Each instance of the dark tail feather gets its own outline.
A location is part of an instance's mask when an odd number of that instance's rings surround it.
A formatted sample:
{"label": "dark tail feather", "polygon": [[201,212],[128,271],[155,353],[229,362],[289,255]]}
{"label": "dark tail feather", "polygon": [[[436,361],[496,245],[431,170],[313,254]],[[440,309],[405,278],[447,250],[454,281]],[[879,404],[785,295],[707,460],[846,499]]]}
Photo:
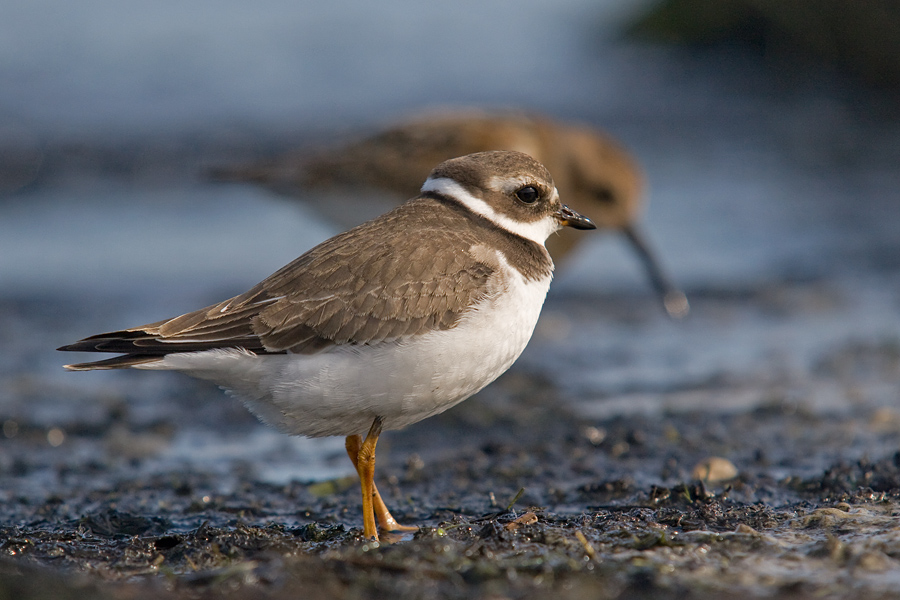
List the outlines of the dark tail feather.
{"label": "dark tail feather", "polygon": [[102,352],[119,352],[126,353],[134,348],[136,340],[149,338],[150,336],[146,331],[123,331],[125,330],[95,335],[58,348],[59,351]]}

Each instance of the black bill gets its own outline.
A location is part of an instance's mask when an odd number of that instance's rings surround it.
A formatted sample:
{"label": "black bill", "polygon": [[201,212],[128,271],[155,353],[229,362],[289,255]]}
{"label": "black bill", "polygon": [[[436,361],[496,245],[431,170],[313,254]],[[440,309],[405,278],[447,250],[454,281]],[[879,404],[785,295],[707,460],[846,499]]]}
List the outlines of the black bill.
{"label": "black bill", "polygon": [[563,226],[567,226],[576,229],[585,230],[596,229],[596,225],[588,218],[574,211],[564,204],[556,214],[559,221]]}
{"label": "black bill", "polygon": [[639,256],[655,289],[661,298],[666,312],[672,317],[678,319],[687,316],[690,310],[690,306],[685,294],[673,284],[663,272],[658,261],[645,240],[633,224],[623,228],[623,232]]}

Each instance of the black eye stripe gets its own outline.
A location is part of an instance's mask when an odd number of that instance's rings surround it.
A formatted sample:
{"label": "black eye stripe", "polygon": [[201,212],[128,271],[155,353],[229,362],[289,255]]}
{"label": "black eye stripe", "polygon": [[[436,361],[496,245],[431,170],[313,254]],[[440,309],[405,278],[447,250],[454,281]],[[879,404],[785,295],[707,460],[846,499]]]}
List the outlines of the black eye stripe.
{"label": "black eye stripe", "polygon": [[531,204],[537,201],[540,197],[539,191],[533,186],[526,186],[516,191],[516,197],[522,202],[526,204]]}

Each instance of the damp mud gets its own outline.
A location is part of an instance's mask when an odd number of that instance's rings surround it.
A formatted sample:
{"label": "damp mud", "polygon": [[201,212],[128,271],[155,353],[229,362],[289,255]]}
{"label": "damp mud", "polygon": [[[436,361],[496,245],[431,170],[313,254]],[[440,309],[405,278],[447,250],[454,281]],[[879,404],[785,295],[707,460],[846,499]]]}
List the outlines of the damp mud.
{"label": "damp mud", "polygon": [[[6,499],[3,531],[0,589],[10,597],[59,597],[58,589],[91,590],[99,597],[290,597],[314,595],[370,599],[388,594],[403,598],[536,597],[721,597],[737,595],[774,597],[893,596],[897,580],[900,452],[836,461],[815,473],[784,459],[774,464],[767,450],[790,439],[801,463],[816,454],[831,454],[834,440],[897,447],[900,415],[873,413],[855,417],[814,415],[780,402],[734,416],[691,412],[655,420],[637,417],[590,421],[561,414],[551,391],[512,376],[507,385],[531,387],[530,401],[506,414],[491,409],[490,397],[470,401],[469,407],[390,437],[381,454],[380,479],[397,518],[422,526],[416,534],[376,544],[361,538],[358,485],[352,478],[273,485],[236,474],[227,486],[210,474],[189,469],[140,477],[108,465],[109,455],[57,474],[69,484],[43,497]],[[692,476],[696,465],[714,455],[736,456],[737,475],[724,482],[705,483]],[[30,467],[27,453],[43,442],[35,438],[13,462],[23,476]],[[103,444],[102,435],[80,432],[70,444]]]}
{"label": "damp mud", "polygon": [[[59,381],[18,380],[16,418],[6,417],[0,447],[3,502],[0,509],[0,597],[17,598],[244,598],[333,597],[356,598],[569,598],[872,597],[894,597],[900,565],[900,412],[877,394],[896,398],[900,346],[886,342],[852,342],[822,354],[803,379],[756,382],[713,380],[692,387],[655,390],[655,408],[637,400],[651,394],[618,392],[603,399],[577,398],[551,378],[517,366],[477,396],[444,414],[382,437],[376,477],[397,520],[421,526],[414,535],[384,536],[380,544],[362,538],[359,489],[339,440],[292,440],[258,425],[237,402],[211,387],[178,376],[131,374],[77,399]],[[758,310],[774,292],[745,295],[694,294],[695,324],[707,315]],[[606,320],[630,311],[635,328],[670,327],[651,299],[607,297],[599,303]],[[556,327],[567,318],[589,323],[598,300],[555,296],[545,309]],[[7,303],[4,312],[20,323],[78,318],[47,305]],[[785,283],[778,295],[782,311],[804,311],[815,284]],[[304,475],[291,470],[292,461],[311,469]]]}

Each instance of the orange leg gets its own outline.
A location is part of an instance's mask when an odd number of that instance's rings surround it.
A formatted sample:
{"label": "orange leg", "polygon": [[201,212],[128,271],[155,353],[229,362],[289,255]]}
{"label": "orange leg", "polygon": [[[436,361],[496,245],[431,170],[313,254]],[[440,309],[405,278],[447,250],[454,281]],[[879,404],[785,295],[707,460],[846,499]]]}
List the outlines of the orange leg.
{"label": "orange leg", "polygon": [[382,428],[383,420],[379,417],[374,422],[364,442],[359,434],[346,437],[345,446],[348,454],[355,467],[360,478],[363,497],[364,535],[368,538],[378,539],[375,523],[376,518],[381,529],[388,532],[399,531],[416,531],[417,527],[401,525],[396,521],[387,508],[374,482],[375,447]]}

